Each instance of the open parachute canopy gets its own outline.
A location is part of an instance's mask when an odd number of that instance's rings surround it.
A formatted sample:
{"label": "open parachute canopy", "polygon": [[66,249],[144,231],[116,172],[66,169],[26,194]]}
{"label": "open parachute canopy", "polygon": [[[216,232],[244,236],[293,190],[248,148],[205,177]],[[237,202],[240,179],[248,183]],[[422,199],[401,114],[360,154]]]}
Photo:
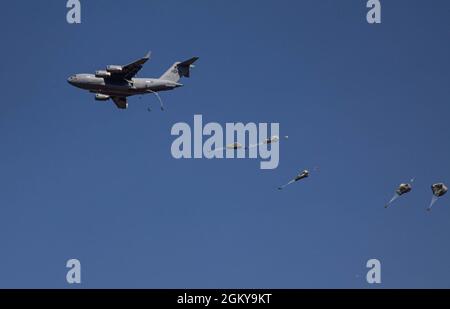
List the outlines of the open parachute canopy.
{"label": "open parachute canopy", "polygon": [[400,196],[409,192],[412,190],[412,186],[411,185],[407,183],[402,183],[404,184],[400,184],[400,185],[396,191],[396,194]]}
{"label": "open parachute canopy", "polygon": [[295,179],[293,180],[297,181],[301,180],[301,179],[309,177],[309,171],[307,170],[305,170],[301,172],[295,177]]}
{"label": "open parachute canopy", "polygon": [[[412,185],[409,183],[403,183],[399,185],[399,186],[396,190],[394,195],[391,199],[385,206],[385,208],[388,208],[396,199],[412,190]],[[414,180],[415,179],[411,179],[411,184]]]}
{"label": "open parachute canopy", "polygon": [[287,186],[296,182],[302,179],[306,178],[310,176],[310,172],[308,170],[304,170],[300,172],[295,178],[291,180],[287,183],[279,187],[278,186],[278,190],[281,190]]}
{"label": "open parachute canopy", "polygon": [[440,183],[436,183],[431,186],[432,191],[434,196],[440,197],[447,193],[448,189],[445,185],[446,184]]}
{"label": "open parachute canopy", "polygon": [[432,191],[433,195],[432,199],[428,208],[426,209],[429,211],[430,211],[435,202],[441,197],[447,193],[448,189],[446,185],[442,183],[436,183],[431,186]]}

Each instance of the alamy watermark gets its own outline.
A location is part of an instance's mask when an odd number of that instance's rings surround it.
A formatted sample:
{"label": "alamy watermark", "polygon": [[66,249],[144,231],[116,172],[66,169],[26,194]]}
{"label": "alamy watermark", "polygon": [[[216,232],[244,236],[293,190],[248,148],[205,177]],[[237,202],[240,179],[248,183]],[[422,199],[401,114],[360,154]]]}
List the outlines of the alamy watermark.
{"label": "alamy watermark", "polygon": [[67,283],[72,284],[80,284],[81,282],[81,264],[79,260],[77,259],[71,259],[67,261],[66,266],[69,270],[66,275],[66,279]]}
{"label": "alamy watermark", "polygon": [[[247,158],[255,159],[259,157],[262,161],[260,164],[260,169],[274,169],[278,167],[279,161],[279,123],[270,123],[270,136],[268,131],[269,127],[269,123],[226,123],[224,128],[219,123],[211,122],[204,125],[202,115],[194,115],[194,126],[192,130],[190,125],[184,122],[180,122],[173,125],[171,131],[171,135],[178,136],[173,142],[171,148],[171,153],[174,158],[178,159],[205,158],[209,159],[238,158]],[[203,139],[204,135],[208,137],[204,142]]]}
{"label": "alamy watermark", "polygon": [[[66,15],[66,19],[69,24],[81,24],[81,4],[80,0],[67,0],[66,6],[69,10]],[[381,24],[381,4],[380,0],[368,0],[366,6],[366,7],[370,9],[366,15],[366,19],[369,24]]]}
{"label": "alamy watermark", "polygon": [[68,0],[66,4],[66,8],[70,9],[69,10],[66,15],[66,19],[69,24],[80,24],[81,22],[81,4],[79,0]]}
{"label": "alamy watermark", "polygon": [[381,262],[377,259],[371,259],[367,261],[366,266],[369,270],[367,273],[366,277],[367,283],[372,284],[381,284]]}
{"label": "alamy watermark", "polygon": [[[81,24],[81,4],[80,0],[67,0],[65,7],[69,9],[66,15],[66,19],[69,24]],[[380,0],[368,0],[366,6],[369,10],[366,16],[366,19],[369,24],[381,24],[381,4]]]}
{"label": "alamy watermark", "polygon": [[370,9],[366,15],[366,19],[369,24],[380,24],[381,22],[381,5],[380,0],[368,0],[366,7]]}

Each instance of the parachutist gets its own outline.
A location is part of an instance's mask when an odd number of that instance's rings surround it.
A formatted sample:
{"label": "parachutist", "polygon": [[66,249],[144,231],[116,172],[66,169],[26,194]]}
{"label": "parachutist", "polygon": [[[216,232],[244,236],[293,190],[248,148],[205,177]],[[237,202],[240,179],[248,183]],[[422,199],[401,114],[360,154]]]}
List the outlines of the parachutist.
{"label": "parachutist", "polygon": [[265,144],[269,144],[274,143],[279,141],[279,137],[275,135],[275,136],[270,137],[272,138],[265,139],[263,143]]}
{"label": "parachutist", "polygon": [[278,190],[281,190],[287,186],[302,179],[309,177],[309,175],[310,175],[308,170],[303,170],[305,171],[300,172],[297,176],[286,184],[279,187],[278,186]]}
{"label": "parachutist", "polygon": [[444,185],[446,184],[441,183],[437,183],[431,186],[433,194],[437,197],[440,197],[446,194],[448,190],[448,188]]}
{"label": "parachutist", "polygon": [[433,195],[432,199],[428,208],[426,209],[429,211],[431,211],[431,209],[434,203],[441,197],[447,193],[448,189],[446,185],[442,183],[436,183],[431,186],[432,191]]}
{"label": "parachutist", "polygon": [[222,151],[225,149],[235,150],[242,149],[247,150],[260,146],[272,144],[276,143],[280,140],[279,136],[275,135],[269,138],[265,138],[262,142],[255,144],[250,144],[249,146],[245,146],[237,142],[229,144],[224,147],[220,147],[213,150],[209,151],[209,153],[215,152]]}
{"label": "parachutist", "polygon": [[[215,152],[222,151],[225,149],[235,150],[240,149],[243,147],[242,144],[235,142],[236,143],[232,143],[225,146],[227,147],[223,147],[217,148],[211,151],[211,152]],[[245,149],[247,149],[246,147]]]}
{"label": "parachutist", "polygon": [[412,189],[411,185],[407,183],[404,183],[403,185],[402,183],[396,191],[396,194],[400,196],[407,193],[411,191]]}
{"label": "parachutist", "polygon": [[[395,192],[395,194],[391,199],[385,206],[385,208],[388,208],[396,199],[412,190],[412,185],[408,183],[401,183]],[[411,184],[414,180],[415,179],[411,179]]]}
{"label": "parachutist", "polygon": [[229,144],[225,147],[228,149],[232,149],[236,150],[237,149],[241,149],[242,147],[242,145],[241,144],[236,142],[236,143]]}
{"label": "parachutist", "polygon": [[309,176],[309,172],[308,170],[304,170],[295,177],[295,181],[298,181],[304,178],[310,177]]}
{"label": "parachutist", "polygon": [[245,147],[246,150],[256,147],[264,145],[267,145],[278,142],[281,139],[277,136],[275,135],[269,138],[264,139],[263,142],[261,142],[257,144],[252,144],[248,146]]}

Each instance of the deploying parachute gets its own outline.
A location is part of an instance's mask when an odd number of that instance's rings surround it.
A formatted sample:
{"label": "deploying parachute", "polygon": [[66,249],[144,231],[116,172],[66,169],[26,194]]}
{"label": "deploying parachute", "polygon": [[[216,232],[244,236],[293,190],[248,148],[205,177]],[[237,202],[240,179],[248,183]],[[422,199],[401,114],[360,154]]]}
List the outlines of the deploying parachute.
{"label": "deploying parachute", "polygon": [[273,136],[270,138],[264,140],[263,143],[266,144],[270,144],[276,142],[280,141],[279,140],[279,137],[275,135],[276,136]]}
{"label": "deploying parachute", "polygon": [[226,145],[226,147],[223,147],[217,148],[209,152],[212,153],[222,151],[226,149],[235,150],[243,148],[242,144],[235,142],[236,143],[231,143]]}
{"label": "deploying parachute", "polygon": [[284,185],[279,187],[278,190],[281,190],[287,186],[302,179],[309,177],[310,174],[308,170],[303,170],[305,171],[300,172],[296,177]]}
{"label": "deploying parachute", "polygon": [[[263,145],[268,145],[274,143],[276,143],[280,141],[280,137],[276,135],[266,138],[263,142],[256,144],[252,144],[245,148],[248,149]],[[288,136],[285,136],[285,139],[288,139]]]}
{"label": "deploying parachute", "polygon": [[[385,206],[385,208],[387,208],[397,199],[401,196],[411,191],[412,189],[412,185],[409,183],[401,183],[395,192],[395,194],[391,199]],[[411,179],[411,183],[414,182],[414,179]]]}
{"label": "deploying parachute", "polygon": [[[280,137],[276,135],[275,135],[265,139],[260,143],[256,144],[252,144],[250,145],[245,147],[241,144],[237,142],[229,144],[224,147],[217,148],[209,152],[215,152],[222,151],[226,149],[235,150],[244,148],[246,150],[260,146],[265,145],[276,143],[280,141]],[[286,139],[288,139],[288,136],[285,136]]]}
{"label": "deploying parachute", "polygon": [[396,189],[396,194],[400,196],[407,193],[411,191],[412,189],[411,185],[406,183],[407,184],[401,184],[397,190]]}
{"label": "deploying parachute", "polygon": [[228,149],[232,149],[236,150],[237,149],[241,149],[242,147],[242,145],[241,144],[236,142],[237,143],[234,143],[226,145],[227,150]]}
{"label": "deploying parachute", "polygon": [[426,210],[430,211],[434,203],[441,197],[447,193],[448,189],[446,185],[442,183],[436,183],[431,186],[432,192],[433,192],[433,196],[429,206]]}
{"label": "deploying parachute", "polygon": [[308,176],[310,175],[308,170],[305,170],[303,171],[297,175],[294,179],[294,181],[298,181],[304,178],[310,177]]}

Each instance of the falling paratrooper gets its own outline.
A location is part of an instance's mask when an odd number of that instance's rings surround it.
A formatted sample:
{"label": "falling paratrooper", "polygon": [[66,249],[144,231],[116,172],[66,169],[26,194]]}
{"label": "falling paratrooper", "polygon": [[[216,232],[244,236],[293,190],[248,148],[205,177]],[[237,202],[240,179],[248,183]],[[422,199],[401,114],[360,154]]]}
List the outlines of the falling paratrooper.
{"label": "falling paratrooper", "polygon": [[[276,135],[275,135],[265,139],[264,138],[263,142],[256,144],[252,144],[248,146],[244,147],[241,143],[236,142],[228,144],[224,147],[217,148],[209,152],[215,152],[222,151],[226,149],[232,150],[236,150],[244,148],[246,150],[256,147],[264,145],[267,145],[279,142],[280,141],[280,137]],[[285,139],[288,139],[288,136],[285,136]]]}
{"label": "falling paratrooper", "polygon": [[[410,192],[412,189],[412,185],[409,183],[401,183],[395,192],[395,194],[391,199],[385,206],[385,208],[387,208],[397,199],[401,196],[405,194]],[[411,179],[411,183],[413,183],[415,179]]]}
{"label": "falling paratrooper", "polygon": [[282,190],[283,189],[287,186],[302,179],[306,178],[310,176],[310,174],[308,170],[303,170],[305,171],[300,172],[296,177],[284,185],[283,185],[279,187],[278,186],[278,190]]}
{"label": "falling paratrooper", "polygon": [[426,210],[431,211],[433,204],[441,197],[446,194],[448,190],[447,186],[443,183],[436,183],[431,186],[432,192],[433,192],[433,196],[429,206]]}
{"label": "falling paratrooper", "polygon": [[[256,144],[252,144],[247,147],[246,148],[246,149],[250,149],[256,147],[264,145],[268,145],[279,142],[280,141],[280,137],[276,135],[275,135],[265,139],[264,138],[263,142]],[[288,136],[283,137],[286,139],[288,139]]]}
{"label": "falling paratrooper", "polygon": [[235,142],[236,143],[232,143],[227,145],[226,146],[227,149],[231,149],[235,150],[240,149],[243,147],[242,144]]}
{"label": "falling paratrooper", "polygon": [[222,151],[227,149],[230,150],[235,150],[242,149],[243,147],[243,145],[237,142],[233,143],[228,144],[224,147],[217,148],[209,152],[212,153]]}

